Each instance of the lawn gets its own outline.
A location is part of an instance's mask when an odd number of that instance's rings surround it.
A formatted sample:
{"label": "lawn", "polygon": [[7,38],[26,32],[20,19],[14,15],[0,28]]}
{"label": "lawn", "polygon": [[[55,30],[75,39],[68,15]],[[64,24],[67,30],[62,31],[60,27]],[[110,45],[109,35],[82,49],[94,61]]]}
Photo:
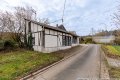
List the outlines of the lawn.
{"label": "lawn", "polygon": [[115,58],[120,58],[120,46],[116,46],[108,45],[103,45],[102,47],[105,53],[106,53],[108,57]]}
{"label": "lawn", "polygon": [[5,53],[3,54],[4,53],[0,53],[0,80],[13,80],[20,76],[26,75],[27,74],[31,72],[44,67],[48,65],[61,59],[62,57],[57,56],[54,54],[41,53],[32,51],[24,50],[19,51],[21,50],[17,51]]}
{"label": "lawn", "polygon": [[120,52],[120,46],[112,46],[119,52]]}

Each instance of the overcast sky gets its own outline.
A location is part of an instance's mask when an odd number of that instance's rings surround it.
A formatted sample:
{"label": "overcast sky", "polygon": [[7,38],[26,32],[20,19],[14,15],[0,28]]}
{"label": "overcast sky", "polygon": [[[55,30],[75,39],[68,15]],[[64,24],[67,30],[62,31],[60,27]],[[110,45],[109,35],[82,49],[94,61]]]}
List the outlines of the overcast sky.
{"label": "overcast sky", "polygon": [[[91,28],[94,28],[94,30],[105,29],[104,24],[105,24],[109,25],[107,27],[108,30],[115,28],[110,24],[111,22],[111,15],[115,12],[116,8],[117,5],[118,7],[118,0],[67,0],[66,5],[64,21],[64,24],[66,29],[71,31],[75,31],[80,35],[85,35],[90,34]],[[49,18],[50,22],[52,22],[56,20],[61,19],[61,18],[63,11],[64,0],[0,0],[0,10],[6,10],[13,11],[13,7],[18,6],[23,6],[27,5],[31,6],[37,11],[38,15],[37,17],[42,18]],[[55,24],[59,23],[60,24],[62,22],[56,22],[58,23],[53,23]]]}

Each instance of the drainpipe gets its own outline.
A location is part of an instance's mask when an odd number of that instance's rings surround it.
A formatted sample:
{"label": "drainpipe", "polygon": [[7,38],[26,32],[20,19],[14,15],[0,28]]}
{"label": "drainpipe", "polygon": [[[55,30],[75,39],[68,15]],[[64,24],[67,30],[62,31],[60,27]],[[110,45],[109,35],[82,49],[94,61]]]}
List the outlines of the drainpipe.
{"label": "drainpipe", "polygon": [[27,41],[26,30],[26,20],[24,19],[25,24],[24,25],[25,29],[24,32],[25,30],[24,39],[25,47],[27,47]]}
{"label": "drainpipe", "polygon": [[45,51],[45,30],[43,25],[42,27],[42,31],[41,36],[42,34],[41,38],[42,36],[42,41],[41,50],[42,52]]}

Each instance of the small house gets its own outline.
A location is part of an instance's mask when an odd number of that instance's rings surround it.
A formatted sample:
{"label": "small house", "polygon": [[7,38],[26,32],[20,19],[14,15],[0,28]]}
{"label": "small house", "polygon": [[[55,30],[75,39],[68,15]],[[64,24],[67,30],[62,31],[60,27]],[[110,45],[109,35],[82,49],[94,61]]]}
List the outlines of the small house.
{"label": "small house", "polygon": [[43,52],[47,52],[47,53],[56,51],[70,48],[74,46],[80,45],[79,44],[79,36],[76,34],[68,32],[63,25],[58,26],[54,27],[46,24],[31,20],[25,19],[25,33],[27,40],[26,40],[28,45],[32,47],[34,49],[32,50]]}

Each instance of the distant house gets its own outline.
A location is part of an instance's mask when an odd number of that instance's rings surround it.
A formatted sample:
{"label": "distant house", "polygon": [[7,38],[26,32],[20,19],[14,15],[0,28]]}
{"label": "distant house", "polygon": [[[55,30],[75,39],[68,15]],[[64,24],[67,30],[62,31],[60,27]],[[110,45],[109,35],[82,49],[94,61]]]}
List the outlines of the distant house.
{"label": "distant house", "polygon": [[[36,51],[45,52],[52,52],[65,49],[72,48],[70,47],[75,46],[79,45],[79,36],[75,34],[71,33],[67,31],[66,30],[64,26],[62,25],[55,27],[41,23],[34,21],[26,19],[25,18],[26,29],[25,27],[25,32],[27,36],[26,35],[27,39],[27,43],[30,44],[32,44],[32,48]],[[31,35],[31,38],[32,36],[31,40],[29,40]]]}
{"label": "distant house", "polygon": [[115,36],[111,35],[109,36],[97,36],[93,37],[93,41],[97,42],[98,43],[113,43],[115,39]]}

